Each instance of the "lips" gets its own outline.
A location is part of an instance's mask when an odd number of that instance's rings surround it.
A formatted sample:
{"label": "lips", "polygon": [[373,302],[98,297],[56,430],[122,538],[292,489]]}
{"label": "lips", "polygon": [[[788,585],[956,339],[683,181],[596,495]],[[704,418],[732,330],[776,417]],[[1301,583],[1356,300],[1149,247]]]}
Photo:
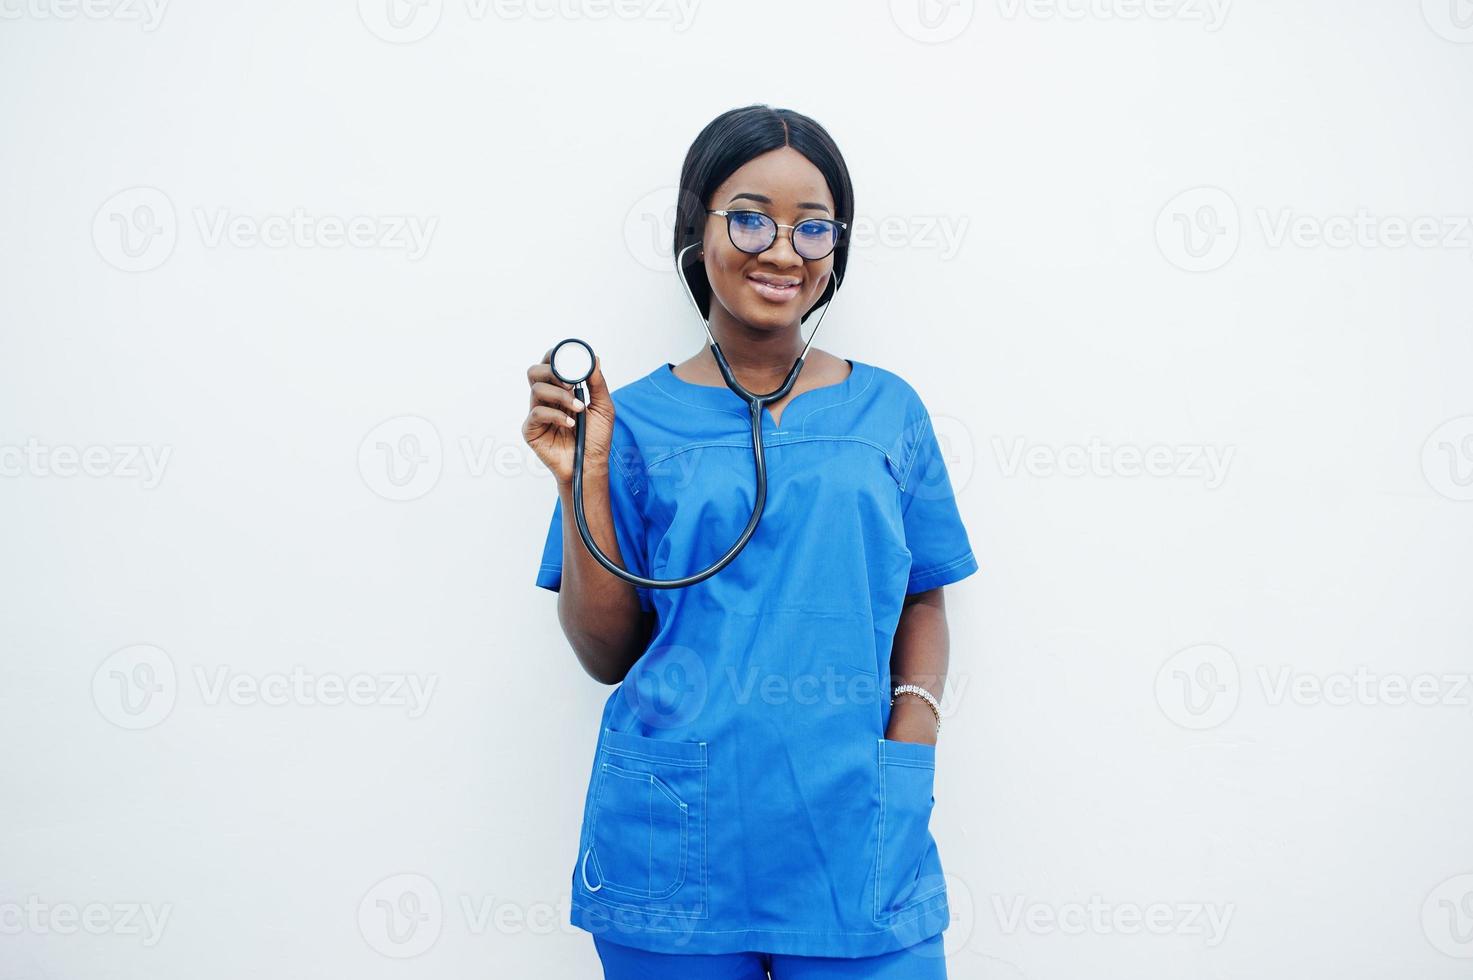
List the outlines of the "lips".
{"label": "lips", "polygon": [[747,276],[747,281],[757,294],[770,301],[777,302],[786,302],[797,296],[801,284],[800,280],[787,281],[782,277],[773,277],[765,276]]}

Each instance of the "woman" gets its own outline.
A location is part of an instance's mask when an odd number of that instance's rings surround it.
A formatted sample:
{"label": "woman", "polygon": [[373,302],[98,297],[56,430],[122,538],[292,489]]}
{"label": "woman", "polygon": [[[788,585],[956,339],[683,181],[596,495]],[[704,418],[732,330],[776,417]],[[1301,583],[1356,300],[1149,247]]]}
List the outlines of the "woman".
{"label": "woman", "polygon": [[[597,361],[584,406],[551,371],[548,356],[528,370],[532,401],[523,436],[557,478],[559,492],[535,584],[558,592],[561,627],[585,670],[600,682],[618,685],[603,710],[573,874],[572,923],[592,932],[607,978],[716,977],[945,977],[941,932],[950,918],[939,855],[929,829],[939,709],[949,652],[942,588],[977,571],[926,408],[909,384],[882,368],[810,348],[794,388],[762,418],[769,488],[761,523],[743,551],[716,575],[681,590],[634,587],[597,564],[578,535],[571,500],[575,413],[586,412],[584,500],[591,532],[605,554],[640,576],[675,579],[707,567],[736,541],[751,514],[755,494],[749,408],[724,382],[708,346],[678,365],[666,364],[610,394]],[[674,246],[689,288],[738,380],[753,393],[778,389],[804,346],[801,325],[843,280],[854,199],[844,159],[823,127],[794,111],[751,106],[721,114],[698,135],[682,167]]]}

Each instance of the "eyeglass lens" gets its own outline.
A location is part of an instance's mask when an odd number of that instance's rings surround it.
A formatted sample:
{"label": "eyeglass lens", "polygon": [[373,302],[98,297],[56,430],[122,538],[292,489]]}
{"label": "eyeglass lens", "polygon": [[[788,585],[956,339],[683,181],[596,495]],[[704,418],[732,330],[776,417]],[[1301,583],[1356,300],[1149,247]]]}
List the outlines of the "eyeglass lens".
{"label": "eyeglass lens", "polygon": [[[737,248],[750,253],[759,253],[772,246],[777,236],[777,223],[770,217],[757,211],[741,211],[728,214],[730,238]],[[808,261],[826,257],[836,246],[838,226],[834,223],[823,219],[809,219],[800,222],[792,229],[792,242],[795,252]]]}

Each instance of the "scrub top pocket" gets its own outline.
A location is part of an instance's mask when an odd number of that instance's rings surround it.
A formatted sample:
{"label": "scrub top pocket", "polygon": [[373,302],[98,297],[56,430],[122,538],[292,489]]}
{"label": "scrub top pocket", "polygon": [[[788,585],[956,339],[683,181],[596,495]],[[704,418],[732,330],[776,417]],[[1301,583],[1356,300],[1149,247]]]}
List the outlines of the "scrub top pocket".
{"label": "scrub top pocket", "polygon": [[588,821],[578,868],[582,892],[609,906],[673,915],[705,916],[706,875],[705,853],[707,756],[705,743],[658,739],[605,729],[600,743],[590,794]]}
{"label": "scrub top pocket", "polygon": [[888,926],[897,920],[925,912],[945,902],[945,886],[937,850],[928,825],[934,802],[935,745],[879,738],[878,743],[879,794],[880,804],[875,865],[874,920]]}

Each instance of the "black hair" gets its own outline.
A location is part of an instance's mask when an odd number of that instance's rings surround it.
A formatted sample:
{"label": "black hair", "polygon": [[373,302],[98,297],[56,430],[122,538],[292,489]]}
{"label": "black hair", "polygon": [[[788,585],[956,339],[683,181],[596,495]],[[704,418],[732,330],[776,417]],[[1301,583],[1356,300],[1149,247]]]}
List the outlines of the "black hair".
{"label": "black hair", "polygon": [[[813,163],[826,180],[835,204],[835,218],[849,226],[841,231],[833,256],[833,270],[841,280],[846,270],[850,232],[853,226],[853,192],[846,162],[829,133],[816,121],[795,111],[757,104],[726,111],[707,124],[690,146],[681,170],[674,234],[674,255],[678,258],[683,247],[702,241],[709,198],[730,175],[753,158],[780,147],[791,147]],[[711,287],[696,249],[689,253],[678,273],[685,276],[703,316],[710,317]],[[822,295],[800,319],[800,323],[832,298],[835,287],[832,275]]]}

